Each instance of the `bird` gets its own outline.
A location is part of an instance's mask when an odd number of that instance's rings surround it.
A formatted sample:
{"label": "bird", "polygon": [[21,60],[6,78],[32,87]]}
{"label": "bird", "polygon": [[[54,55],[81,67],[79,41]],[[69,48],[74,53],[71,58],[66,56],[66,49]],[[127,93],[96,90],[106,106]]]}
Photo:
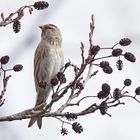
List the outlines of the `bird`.
{"label": "bird", "polygon": [[[49,96],[52,89],[51,80],[53,78],[57,75],[57,73],[61,71],[62,68],[64,63],[64,59],[62,47],[62,37],[60,29],[55,25],[53,24],[47,24],[39,26],[41,30],[41,40],[38,45],[35,52],[34,59],[34,77],[36,92],[37,92],[35,106],[37,106],[41,104],[46,102],[46,101]],[[32,117],[29,122],[28,127],[31,127],[36,121],[38,126],[40,130],[42,126],[42,117]]]}

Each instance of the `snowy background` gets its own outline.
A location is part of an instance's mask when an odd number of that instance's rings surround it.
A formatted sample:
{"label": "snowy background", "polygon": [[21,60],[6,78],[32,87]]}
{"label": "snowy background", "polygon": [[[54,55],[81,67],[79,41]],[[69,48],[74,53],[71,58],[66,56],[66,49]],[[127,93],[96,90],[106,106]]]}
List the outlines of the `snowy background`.
{"label": "snowy background", "polygon": [[[71,59],[73,63],[80,63],[79,52],[80,43],[82,40],[86,47],[88,44],[89,23],[91,14],[94,14],[95,18],[94,44],[98,44],[102,47],[110,47],[119,41],[122,37],[128,37],[132,39],[132,43],[126,50],[130,51],[136,55],[137,59],[136,63],[132,64],[125,60],[124,68],[122,72],[114,70],[114,74],[108,75],[100,73],[96,77],[92,82],[87,85],[91,87],[86,90],[86,94],[95,95],[100,90],[100,86],[103,82],[107,82],[114,88],[123,86],[123,80],[126,78],[131,78],[133,83],[131,87],[127,89],[133,94],[136,87],[140,85],[140,78],[139,74],[140,68],[140,55],[139,57],[140,49],[139,47],[140,43],[140,7],[139,9],[140,1],[138,0],[65,0],[48,0],[50,6],[48,9],[41,11],[34,10],[33,14],[31,15],[27,12],[21,21],[21,31],[16,35],[12,30],[12,25],[8,25],[6,28],[2,27],[0,29],[0,56],[5,55],[10,55],[10,60],[9,67],[19,63],[23,64],[24,68],[20,73],[11,73],[12,77],[9,82],[5,98],[6,98],[4,106],[0,108],[0,116],[11,114],[33,107],[36,95],[33,78],[33,62],[34,52],[40,39],[40,32],[38,25],[49,23],[56,24],[61,29],[63,37],[63,46],[65,61]],[[132,100],[126,100],[126,105],[111,109],[108,111],[112,116],[111,118],[107,116],[101,116],[98,111],[91,115],[84,117],[80,117],[77,121],[81,123],[84,129],[84,133],[77,134],[69,128],[69,135],[63,137],[60,133],[61,123],[54,119],[48,118],[43,120],[43,126],[40,131],[35,124],[31,129],[27,128],[28,120],[8,122],[4,122],[0,123],[0,140],[28,140],[26,139],[34,140],[38,139],[43,140],[53,139],[62,140],[67,138],[67,140],[74,139],[103,140],[126,140],[139,139],[140,121],[140,104],[139,104]],[[36,0],[0,0],[0,12],[4,12],[5,16],[24,5],[33,4]],[[0,88],[1,90],[1,83]]]}

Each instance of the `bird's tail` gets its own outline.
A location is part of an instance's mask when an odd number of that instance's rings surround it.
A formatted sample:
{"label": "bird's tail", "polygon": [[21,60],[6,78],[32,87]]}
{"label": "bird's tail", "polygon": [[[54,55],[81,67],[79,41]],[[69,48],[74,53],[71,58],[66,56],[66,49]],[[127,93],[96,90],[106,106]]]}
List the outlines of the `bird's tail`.
{"label": "bird's tail", "polygon": [[42,117],[34,117],[32,118],[31,118],[29,122],[28,127],[31,127],[36,121],[39,128],[40,130],[42,126]]}
{"label": "bird's tail", "polygon": [[[38,87],[39,89],[39,91],[37,95],[36,102],[35,106],[41,105],[43,102],[44,104],[49,95],[51,88],[52,87],[47,87],[49,88],[45,89]],[[39,128],[40,130],[42,126],[42,117],[38,116],[36,117],[32,117],[29,122],[28,127],[31,127],[36,121]],[[44,108],[42,107],[38,109],[36,110],[41,110]]]}
{"label": "bird's tail", "polygon": [[[39,128],[40,130],[42,126],[42,117],[38,116],[36,117],[32,117],[29,122],[28,127],[31,127],[36,121]],[[35,107],[43,103],[44,102],[43,99],[44,101],[43,97],[45,96],[38,96],[36,102]],[[39,108],[36,110],[42,110],[43,107]],[[39,95],[40,95],[40,94],[39,93]]]}

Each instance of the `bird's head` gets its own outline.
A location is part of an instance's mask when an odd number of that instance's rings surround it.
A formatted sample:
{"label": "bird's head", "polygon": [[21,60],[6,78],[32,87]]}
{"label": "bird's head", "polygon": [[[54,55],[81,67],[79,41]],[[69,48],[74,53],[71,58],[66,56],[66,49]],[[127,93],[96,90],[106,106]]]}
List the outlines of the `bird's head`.
{"label": "bird's head", "polygon": [[60,43],[62,42],[62,38],[60,30],[56,25],[50,24],[45,24],[47,25],[42,25],[38,27],[41,29],[42,33],[41,34],[41,38],[42,40],[46,40],[51,43],[57,42]]}

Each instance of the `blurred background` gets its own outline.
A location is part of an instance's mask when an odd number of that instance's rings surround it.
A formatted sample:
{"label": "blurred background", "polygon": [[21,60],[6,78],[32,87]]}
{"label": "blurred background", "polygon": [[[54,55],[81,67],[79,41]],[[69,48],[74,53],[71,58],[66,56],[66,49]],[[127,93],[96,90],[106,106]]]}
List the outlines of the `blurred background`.
{"label": "blurred background", "polygon": [[[70,59],[73,63],[80,64],[80,42],[82,41],[88,49],[88,41],[89,25],[91,14],[94,14],[95,18],[95,28],[93,40],[94,44],[98,44],[102,47],[111,47],[122,38],[127,37],[132,40],[132,44],[123,51],[130,51],[136,55],[137,61],[133,64],[125,60],[124,61],[124,67],[121,72],[114,69],[114,73],[110,75],[106,75],[100,71],[88,84],[83,94],[94,95],[100,90],[101,84],[106,82],[111,85],[112,89],[116,87],[121,88],[123,85],[124,78],[132,78],[132,86],[127,88],[130,92],[130,94],[134,94],[135,88],[140,85],[140,78],[139,74],[140,68],[140,47],[139,49],[140,41],[140,7],[139,9],[140,1],[138,0],[96,0],[48,0],[49,4],[49,8],[41,11],[34,10],[32,15],[28,14],[27,10],[21,21],[21,31],[17,34],[14,33],[12,29],[12,25],[0,28],[0,56],[6,55],[10,55],[10,61],[7,67],[11,67],[16,64],[21,63],[24,67],[20,73],[9,72],[13,75],[9,81],[6,94],[5,95],[6,100],[4,105],[0,109],[0,116],[9,115],[33,107],[35,101],[36,93],[34,85],[33,72],[33,64],[34,52],[40,40],[40,31],[38,26],[43,24],[50,23],[56,24],[61,29],[63,37],[63,49],[66,63]],[[67,140],[74,139],[103,140],[101,139],[110,140],[131,140],[133,139],[138,140],[140,127],[139,123],[140,113],[140,104],[130,99],[125,99],[126,105],[110,109],[108,113],[112,114],[112,118],[106,115],[102,116],[98,111],[93,114],[87,116],[81,117],[77,120],[83,127],[84,131],[80,134],[76,134],[68,125],[64,126],[69,129],[69,134],[65,136],[60,135],[61,123],[53,118],[45,118],[43,121],[43,126],[40,131],[35,124],[30,130],[27,126],[29,120],[6,122],[0,122],[0,140],[26,140],[28,139],[33,140],[37,139],[44,140],[53,139],[62,140],[67,138]],[[36,0],[0,0],[0,13],[3,12],[6,16],[15,11],[21,6],[33,4]],[[111,59],[113,68],[117,59]],[[2,88],[2,80],[0,76],[0,91]],[[87,100],[81,105],[83,106],[88,105]]]}

